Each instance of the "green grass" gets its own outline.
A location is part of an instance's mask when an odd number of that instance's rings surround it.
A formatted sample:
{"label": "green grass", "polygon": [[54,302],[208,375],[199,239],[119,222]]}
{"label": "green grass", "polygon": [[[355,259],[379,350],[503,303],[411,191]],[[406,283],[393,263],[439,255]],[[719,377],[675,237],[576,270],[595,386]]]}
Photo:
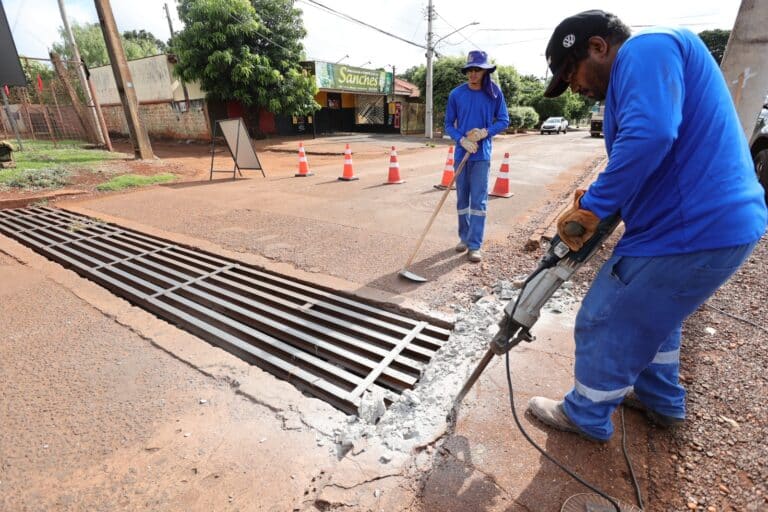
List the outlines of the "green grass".
{"label": "green grass", "polygon": [[176,176],[169,173],[164,173],[152,176],[130,175],[131,174],[119,176],[105,183],[101,184],[96,187],[98,191],[116,191],[125,189],[161,183],[167,183],[175,180]]}
{"label": "green grass", "polygon": [[[82,148],[83,143],[78,141],[58,141],[58,148],[51,141],[29,140],[23,140],[24,151],[13,151],[13,158],[17,167],[10,169],[0,169],[0,186],[5,186],[17,188],[54,188],[63,186],[67,184],[67,180],[71,173],[82,170],[88,170],[105,161],[117,159],[124,159],[128,155],[121,153],[111,153],[105,150],[87,149]],[[11,144],[18,150],[18,144],[11,139]]]}

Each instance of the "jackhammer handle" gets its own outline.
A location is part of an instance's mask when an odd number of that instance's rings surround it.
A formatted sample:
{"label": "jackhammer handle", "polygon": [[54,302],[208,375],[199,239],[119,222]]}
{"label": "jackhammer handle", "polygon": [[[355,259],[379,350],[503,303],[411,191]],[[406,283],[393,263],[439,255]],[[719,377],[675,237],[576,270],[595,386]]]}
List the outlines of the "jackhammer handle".
{"label": "jackhammer handle", "polygon": [[575,221],[570,221],[565,224],[564,229],[565,234],[570,237],[579,237],[583,235],[586,231],[584,226]]}

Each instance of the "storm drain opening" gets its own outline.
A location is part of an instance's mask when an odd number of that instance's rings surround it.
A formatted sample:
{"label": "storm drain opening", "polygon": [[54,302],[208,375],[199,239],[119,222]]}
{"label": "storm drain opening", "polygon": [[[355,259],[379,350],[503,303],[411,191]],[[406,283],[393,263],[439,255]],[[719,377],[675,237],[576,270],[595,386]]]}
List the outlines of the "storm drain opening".
{"label": "storm drain opening", "polygon": [[381,308],[373,304],[252,266],[82,215],[47,207],[0,210],[0,232],[54,261],[103,286],[124,299],[290,382],[301,390],[326,401],[348,414],[357,414],[364,392],[372,392],[383,397],[387,405],[418,382],[424,368],[449,337],[450,332],[445,326]]}

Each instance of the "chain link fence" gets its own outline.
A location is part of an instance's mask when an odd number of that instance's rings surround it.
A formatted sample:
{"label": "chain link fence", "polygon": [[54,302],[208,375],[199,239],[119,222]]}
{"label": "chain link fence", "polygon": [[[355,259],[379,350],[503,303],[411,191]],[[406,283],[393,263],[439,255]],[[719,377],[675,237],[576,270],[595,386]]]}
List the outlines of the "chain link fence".
{"label": "chain link fence", "polygon": [[9,105],[4,107],[0,113],[0,137],[9,141],[16,141],[17,134],[23,141],[49,141],[55,146],[74,146],[81,147],[87,144],[102,144],[94,104],[89,105],[78,77],[77,69],[73,62],[63,62],[53,55],[52,59],[36,59],[21,57],[22,65],[29,84],[25,87],[6,87]]}

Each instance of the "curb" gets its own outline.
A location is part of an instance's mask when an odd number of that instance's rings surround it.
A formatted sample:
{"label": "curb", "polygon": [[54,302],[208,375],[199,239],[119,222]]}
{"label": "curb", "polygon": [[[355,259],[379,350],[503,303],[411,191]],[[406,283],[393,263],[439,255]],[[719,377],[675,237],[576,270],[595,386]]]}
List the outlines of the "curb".
{"label": "curb", "polygon": [[49,201],[65,197],[69,197],[87,194],[87,190],[64,190],[41,194],[11,199],[0,199],[0,210],[4,209],[21,208],[25,207],[31,204],[43,201]]}

